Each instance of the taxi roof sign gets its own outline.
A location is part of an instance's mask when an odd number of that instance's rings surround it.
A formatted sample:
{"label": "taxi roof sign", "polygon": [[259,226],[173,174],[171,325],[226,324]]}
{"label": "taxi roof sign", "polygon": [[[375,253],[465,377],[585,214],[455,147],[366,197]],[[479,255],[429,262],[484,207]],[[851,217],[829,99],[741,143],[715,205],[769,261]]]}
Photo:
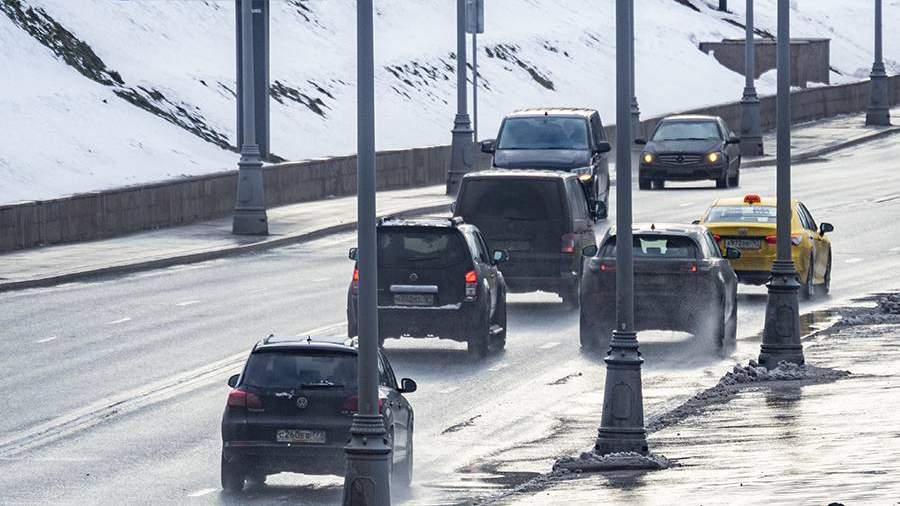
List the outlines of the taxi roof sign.
{"label": "taxi roof sign", "polygon": [[753,204],[757,204],[761,203],[762,199],[761,198],[758,194],[749,194],[744,197],[744,203],[752,205]]}

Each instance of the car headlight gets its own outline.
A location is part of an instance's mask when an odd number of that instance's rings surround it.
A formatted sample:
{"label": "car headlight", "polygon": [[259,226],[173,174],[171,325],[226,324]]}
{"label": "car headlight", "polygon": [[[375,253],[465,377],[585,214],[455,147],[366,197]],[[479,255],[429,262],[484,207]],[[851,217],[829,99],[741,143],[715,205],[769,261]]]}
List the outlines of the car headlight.
{"label": "car headlight", "polygon": [[654,162],[655,158],[653,154],[651,153],[644,153],[642,156],[642,161],[647,164],[650,164]]}
{"label": "car headlight", "polygon": [[716,163],[720,160],[721,156],[721,154],[717,152],[711,152],[706,155],[706,158],[709,163]]}
{"label": "car headlight", "polygon": [[577,175],[580,181],[590,181],[593,177],[593,169],[590,165],[585,167],[579,167],[571,170],[571,172]]}

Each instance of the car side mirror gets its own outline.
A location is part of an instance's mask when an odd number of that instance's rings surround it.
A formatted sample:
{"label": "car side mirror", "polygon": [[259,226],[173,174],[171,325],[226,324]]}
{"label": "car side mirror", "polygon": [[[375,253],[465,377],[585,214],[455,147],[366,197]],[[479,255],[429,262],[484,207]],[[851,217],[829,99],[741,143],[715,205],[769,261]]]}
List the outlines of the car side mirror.
{"label": "car side mirror", "polygon": [[495,140],[485,140],[480,143],[480,148],[481,152],[491,154],[495,153]]}
{"label": "car side mirror", "polygon": [[820,224],[820,229],[819,231],[820,235],[824,235],[827,233],[833,232],[834,230],[834,226],[830,223],[824,222]]}
{"label": "car side mirror", "polygon": [[356,247],[351,247],[349,250],[348,254],[348,258],[355,261],[358,260],[358,248]]}
{"label": "car side mirror", "polygon": [[409,378],[403,378],[401,381],[401,385],[399,391],[401,393],[414,393],[417,389],[417,385],[415,381]]}
{"label": "car side mirror", "polygon": [[700,224],[700,220],[698,219],[696,219],[691,222],[692,225],[698,225]]}
{"label": "car side mirror", "polygon": [[727,247],[725,253],[724,258],[730,260],[735,260],[741,258],[742,253],[738,248]]}
{"label": "car side mirror", "polygon": [[637,138],[634,140],[634,144],[637,145],[645,146],[647,144],[647,140],[643,138]]}
{"label": "car side mirror", "polygon": [[451,213],[455,213],[456,207],[456,201],[454,201],[449,204],[449,208]]}
{"label": "car side mirror", "polygon": [[492,258],[494,265],[498,265],[505,262],[509,260],[508,252],[505,250],[494,250],[492,254]]}
{"label": "car side mirror", "polygon": [[598,246],[593,244],[591,245],[585,246],[582,250],[582,252],[583,256],[588,257],[592,257],[596,256],[599,250]]}
{"label": "car side mirror", "polygon": [[611,151],[612,147],[610,143],[606,141],[600,141],[595,148],[594,152],[598,154],[606,153]]}
{"label": "car side mirror", "polygon": [[739,137],[737,137],[731,136],[733,137],[729,137],[726,142],[728,144],[739,144],[741,141]]}
{"label": "car side mirror", "polygon": [[228,386],[232,388],[234,388],[237,386],[240,375],[241,374],[236,374],[231,376],[230,376],[227,382]]}

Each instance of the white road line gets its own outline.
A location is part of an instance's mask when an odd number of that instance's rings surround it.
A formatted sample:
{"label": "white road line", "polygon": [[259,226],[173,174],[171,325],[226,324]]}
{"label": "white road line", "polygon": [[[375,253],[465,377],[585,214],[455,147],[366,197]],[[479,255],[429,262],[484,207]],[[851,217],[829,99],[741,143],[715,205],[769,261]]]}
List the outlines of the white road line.
{"label": "white road line", "polygon": [[539,346],[539,349],[544,349],[544,350],[553,348],[559,345],[561,343],[557,342],[549,342]]}
{"label": "white road line", "polygon": [[857,263],[862,261],[864,259],[856,257],[858,258],[851,258],[846,260],[845,262],[849,264],[852,264]]}
{"label": "white road line", "polygon": [[505,362],[502,362],[488,369],[489,371],[494,372],[504,369],[509,367],[509,364]]}
{"label": "white road line", "polygon": [[53,336],[46,338],[35,341],[35,343],[41,344],[55,340],[59,337],[57,336]]}
{"label": "white road line", "polygon": [[177,303],[175,305],[180,307],[184,307],[196,304],[200,302],[200,300],[187,300],[189,301],[185,301]]}
{"label": "white road line", "polygon": [[454,387],[449,387],[438,391],[439,394],[448,394],[456,391],[459,390],[459,387],[453,386]]}
{"label": "white road line", "polygon": [[315,283],[322,282],[326,282],[331,280],[331,278],[327,278],[327,277],[325,278],[321,278],[313,279],[312,282],[317,282]]}
{"label": "white road line", "polygon": [[218,490],[219,489],[213,488],[205,488],[192,493],[187,495],[187,497],[199,497],[207,495],[214,492]]}
{"label": "white road line", "polygon": [[124,323],[132,320],[131,319],[130,317],[125,317],[118,320],[113,320],[115,321],[108,322],[108,325],[114,325]]}
{"label": "white road line", "polygon": [[687,203],[680,204],[679,207],[688,207],[696,204],[696,202],[685,202]]}

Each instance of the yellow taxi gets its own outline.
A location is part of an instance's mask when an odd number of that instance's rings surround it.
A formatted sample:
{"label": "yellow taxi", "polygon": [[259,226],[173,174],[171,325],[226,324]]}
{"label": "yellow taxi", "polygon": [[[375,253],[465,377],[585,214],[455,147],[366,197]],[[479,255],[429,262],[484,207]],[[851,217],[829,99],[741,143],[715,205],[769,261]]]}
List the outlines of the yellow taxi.
{"label": "yellow taxi", "polygon": [[[707,227],[723,252],[729,247],[741,250],[741,257],[730,261],[741,283],[759,285],[767,283],[776,255],[776,198],[762,198],[758,195],[751,194],[743,197],[718,199],[707,210],[699,222]],[[801,285],[801,296],[808,298],[814,296],[817,285],[826,294],[830,289],[832,258],[831,241],[825,236],[835,228],[828,222],[817,226],[810,212],[803,203],[793,200],[792,205],[792,218],[791,233],[792,255]]]}

